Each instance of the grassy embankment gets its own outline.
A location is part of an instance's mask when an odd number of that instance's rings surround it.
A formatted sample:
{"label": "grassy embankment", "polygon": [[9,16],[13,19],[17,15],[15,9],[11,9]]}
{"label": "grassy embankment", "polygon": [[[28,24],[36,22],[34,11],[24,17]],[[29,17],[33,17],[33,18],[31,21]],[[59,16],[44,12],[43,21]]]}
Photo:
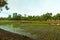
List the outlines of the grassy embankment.
{"label": "grassy embankment", "polygon": [[24,24],[33,25],[37,26],[35,25],[60,25],[60,21],[56,20],[58,21],[25,21],[13,20],[0,20],[0,24]]}

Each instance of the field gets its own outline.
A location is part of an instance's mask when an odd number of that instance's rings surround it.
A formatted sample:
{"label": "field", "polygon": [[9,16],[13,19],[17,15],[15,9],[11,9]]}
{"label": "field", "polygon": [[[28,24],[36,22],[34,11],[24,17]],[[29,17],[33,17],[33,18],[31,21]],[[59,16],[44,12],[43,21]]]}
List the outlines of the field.
{"label": "field", "polygon": [[[6,20],[4,21],[0,21],[0,25],[1,25],[5,24],[3,25],[8,24],[13,24],[15,28],[16,26],[17,28],[21,27],[19,28],[24,29],[25,32],[28,32],[32,34],[33,36],[34,34],[34,38],[37,40],[60,40],[60,21],[41,21],[43,22],[37,21],[16,21],[12,20],[14,21],[9,20],[11,21]],[[20,26],[18,26],[18,25],[19,25]]]}

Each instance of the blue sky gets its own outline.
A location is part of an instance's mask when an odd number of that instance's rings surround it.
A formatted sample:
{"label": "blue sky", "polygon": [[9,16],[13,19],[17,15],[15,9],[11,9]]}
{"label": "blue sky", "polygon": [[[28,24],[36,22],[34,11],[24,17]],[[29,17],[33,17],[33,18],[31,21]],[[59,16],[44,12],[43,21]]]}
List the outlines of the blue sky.
{"label": "blue sky", "polygon": [[8,0],[8,5],[10,9],[7,11],[3,8],[4,9],[0,14],[0,18],[1,16],[6,17],[10,14],[12,15],[12,13],[17,12],[18,14],[25,15],[23,14],[32,15],[41,15],[46,13],[49,12],[53,13],[54,16],[56,13],[60,13],[60,0]]}

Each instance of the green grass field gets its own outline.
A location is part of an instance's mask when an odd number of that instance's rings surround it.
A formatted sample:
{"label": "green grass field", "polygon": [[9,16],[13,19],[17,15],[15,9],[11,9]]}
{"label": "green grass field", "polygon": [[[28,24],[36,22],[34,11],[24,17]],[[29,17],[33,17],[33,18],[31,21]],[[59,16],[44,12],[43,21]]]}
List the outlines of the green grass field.
{"label": "green grass field", "polygon": [[[60,21],[41,21],[43,22],[37,21],[8,21],[4,20],[6,21],[0,21],[0,25],[3,24],[13,24],[15,26],[13,27],[18,27],[19,28],[20,27],[22,30],[23,28],[25,32],[28,32],[32,34],[32,35],[36,35],[36,40],[60,40],[60,25]],[[59,25],[57,25],[58,23]],[[18,24],[19,26],[17,26]]]}

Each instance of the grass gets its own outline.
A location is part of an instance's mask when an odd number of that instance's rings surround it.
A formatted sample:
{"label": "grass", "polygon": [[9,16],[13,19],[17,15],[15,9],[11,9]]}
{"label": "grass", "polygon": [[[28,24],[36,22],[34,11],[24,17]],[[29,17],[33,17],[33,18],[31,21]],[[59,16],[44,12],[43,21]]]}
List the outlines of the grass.
{"label": "grass", "polygon": [[[60,24],[60,21],[41,21],[43,22],[39,21],[16,21],[12,20],[14,21],[9,20],[11,21],[7,20],[3,20],[5,21],[0,21],[0,25],[5,24],[13,24],[15,26],[13,27],[18,27],[19,28],[20,27],[22,30],[23,28],[25,32],[28,32],[32,34],[32,35],[36,35],[37,36],[36,40],[60,40],[60,25],[56,25],[57,24],[59,23]],[[53,23],[54,25],[52,25]],[[19,25],[19,26],[18,26],[18,25]]]}
{"label": "grass", "polygon": [[32,34],[33,35],[37,35],[37,36],[36,40],[60,40],[60,26],[50,26],[46,25],[42,25],[40,26],[32,26],[28,27],[30,26],[24,27],[20,27],[23,29],[24,29],[25,32],[28,32]]}

